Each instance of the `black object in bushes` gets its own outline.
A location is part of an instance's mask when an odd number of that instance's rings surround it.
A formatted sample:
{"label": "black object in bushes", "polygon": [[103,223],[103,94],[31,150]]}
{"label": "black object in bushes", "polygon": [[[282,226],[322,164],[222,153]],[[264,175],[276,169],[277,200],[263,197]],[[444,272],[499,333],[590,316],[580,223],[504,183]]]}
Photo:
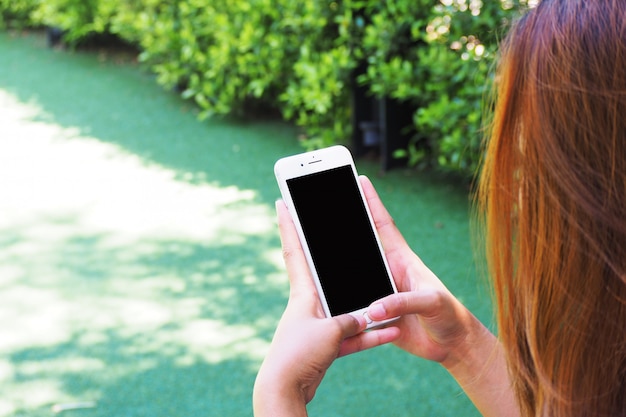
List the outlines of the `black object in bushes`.
{"label": "black object in bushes", "polygon": [[371,94],[367,86],[359,85],[355,76],[352,83],[352,146],[356,157],[361,156],[373,150],[377,151],[380,155],[381,170],[386,171],[398,167],[403,167],[407,165],[407,158],[393,156],[397,150],[407,149],[411,136],[415,108],[406,102],[402,102],[386,97],[376,97]]}

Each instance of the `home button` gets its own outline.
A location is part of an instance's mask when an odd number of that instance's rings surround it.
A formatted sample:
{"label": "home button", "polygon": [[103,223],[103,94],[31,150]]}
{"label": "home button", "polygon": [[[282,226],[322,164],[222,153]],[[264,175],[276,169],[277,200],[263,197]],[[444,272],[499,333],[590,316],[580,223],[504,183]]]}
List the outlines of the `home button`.
{"label": "home button", "polygon": [[366,320],[366,321],[368,325],[373,323],[373,321],[370,317],[367,312],[364,312],[363,315]]}

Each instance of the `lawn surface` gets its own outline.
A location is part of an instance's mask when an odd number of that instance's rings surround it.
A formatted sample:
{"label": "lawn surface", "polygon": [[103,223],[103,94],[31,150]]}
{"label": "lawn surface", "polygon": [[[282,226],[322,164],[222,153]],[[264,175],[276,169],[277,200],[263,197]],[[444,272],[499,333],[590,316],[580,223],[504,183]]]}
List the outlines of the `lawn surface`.
{"label": "lawn surface", "polygon": [[[271,170],[278,157],[301,151],[294,129],[280,122],[197,120],[193,106],[157,86],[153,78],[137,64],[122,62],[101,52],[75,52],[47,49],[43,36],[0,33],[0,329],[0,417],[66,415],[79,417],[96,416],[251,416],[250,396],[254,378],[286,300],[287,286],[272,207],[279,194]],[[309,409],[312,416],[476,416],[476,411],[452,379],[439,366],[408,355],[391,345],[341,359],[333,365]],[[380,176],[376,162],[357,160],[357,168],[370,177],[413,249],[480,318],[490,322],[490,303],[485,284],[476,278],[469,238],[467,195],[465,189],[399,170]]]}

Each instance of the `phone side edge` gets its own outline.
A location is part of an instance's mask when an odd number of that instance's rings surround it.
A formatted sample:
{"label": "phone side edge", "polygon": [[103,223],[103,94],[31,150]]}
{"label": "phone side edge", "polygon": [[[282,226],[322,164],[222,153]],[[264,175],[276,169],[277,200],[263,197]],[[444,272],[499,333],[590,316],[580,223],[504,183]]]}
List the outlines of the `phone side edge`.
{"label": "phone side edge", "polygon": [[[293,156],[279,159],[275,164],[274,169],[276,178],[282,198],[286,205],[295,227],[301,247],[306,259],[308,268],[317,291],[317,294],[326,317],[332,317],[321,283],[316,271],[312,256],[310,252],[302,226],[289,191],[287,181],[289,176],[282,172],[282,167],[287,164]],[[296,157],[299,155],[293,155]]]}

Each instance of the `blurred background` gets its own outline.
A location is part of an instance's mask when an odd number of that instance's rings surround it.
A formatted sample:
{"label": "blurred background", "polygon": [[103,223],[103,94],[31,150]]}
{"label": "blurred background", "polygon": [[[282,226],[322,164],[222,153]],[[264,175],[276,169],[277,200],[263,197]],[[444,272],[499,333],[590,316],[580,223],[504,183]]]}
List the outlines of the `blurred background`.
{"label": "blurred background", "polygon": [[[472,182],[478,163],[498,41],[514,17],[535,3],[519,0],[364,1],[76,0],[0,0],[0,417],[65,415],[80,416],[250,416],[253,381],[286,301],[288,289],[272,205],[279,195],[272,173],[273,162],[282,156],[341,142],[352,149],[360,172],[369,175],[411,246],[457,296],[490,327],[492,322],[489,288],[472,243],[469,209]],[[439,366],[408,355],[391,345],[339,359],[332,367],[309,408],[311,416],[470,416],[479,415],[457,385]]]}

